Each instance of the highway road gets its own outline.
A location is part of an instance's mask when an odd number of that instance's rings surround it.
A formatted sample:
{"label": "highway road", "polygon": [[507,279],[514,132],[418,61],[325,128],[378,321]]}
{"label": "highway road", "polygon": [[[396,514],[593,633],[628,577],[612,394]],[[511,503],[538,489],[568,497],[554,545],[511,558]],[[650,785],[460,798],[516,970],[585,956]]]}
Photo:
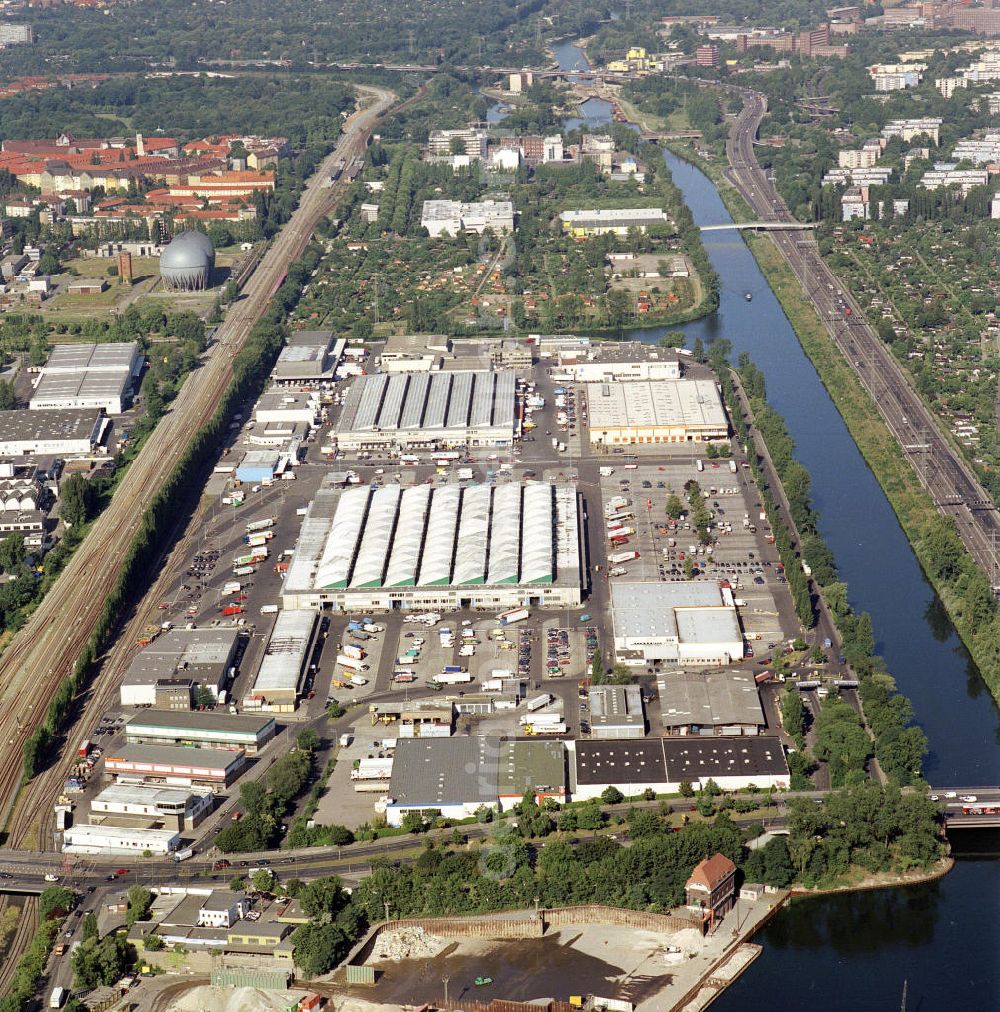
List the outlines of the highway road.
{"label": "highway road", "polygon": [[345,123],[343,137],[305,188],[297,210],[275,239],[246,284],[239,301],[231,307],[201,365],[189,375],[181,391],[125,475],[110,504],[94,525],[66,568],[27,623],[0,657],[0,740],[4,745],[0,761],[0,812],[6,824],[20,784],[22,745],[41,723],[61,680],[69,675],[92,632],[149,500],[171,473],[195,434],[210,420],[231,379],[233,361],[291,265],[301,255],[321,218],[330,211],[347,187],[346,181],[327,188],[319,185],[340,158],[348,161],[363,154],[371,128],[396,98],[390,90],[361,86],[365,102]]}
{"label": "highway road", "polygon": [[[964,544],[995,587],[1000,581],[1000,541],[1000,513],[959,451],[942,432],[940,424],[885,345],[876,334],[848,290],[824,263],[814,238],[800,234],[771,231],[770,237],[804,288],[823,323],[847,362],[851,365],[940,512],[953,519]],[[776,221],[793,221],[793,217],[757,161],[753,145],[767,107],[763,95],[744,89],[737,89],[745,103],[727,139],[728,176],[758,218]]]}

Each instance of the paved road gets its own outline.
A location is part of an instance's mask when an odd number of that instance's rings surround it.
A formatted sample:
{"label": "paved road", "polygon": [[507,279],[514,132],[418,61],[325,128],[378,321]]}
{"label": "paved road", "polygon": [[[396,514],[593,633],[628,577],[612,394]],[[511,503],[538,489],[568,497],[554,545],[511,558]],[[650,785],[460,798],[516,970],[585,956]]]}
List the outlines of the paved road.
{"label": "paved road", "polygon": [[[962,456],[941,431],[939,421],[931,412],[840,280],[827,268],[812,237],[771,231],[771,238],[801,283],[831,337],[851,365],[941,513],[953,519],[965,546],[990,578],[996,583],[994,570],[998,560],[993,538],[1000,534],[1000,513]],[[736,89],[746,103],[734,123],[726,144],[730,179],[759,218],[787,222],[794,219],[756,159],[753,144],[766,109],[766,99],[754,91]]]}
{"label": "paved road", "polygon": [[61,680],[70,674],[99,617],[107,595],[119,573],[122,561],[139,527],[145,505],[170,474],[196,432],[210,420],[231,379],[233,361],[294,260],[302,253],[320,219],[328,212],[342,192],[342,187],[322,188],[319,183],[339,159],[349,160],[363,154],[371,127],[395,99],[393,93],[383,89],[364,88],[370,103],[346,122],[343,138],[305,189],[298,208],[273,243],[243,290],[242,298],[230,310],[200,368],[192,372],[175,401],[125,475],[107,510],[100,516],[67,567],[28,622],[0,658],[0,740],[5,745],[0,760],[0,809],[6,822],[19,787],[23,744],[41,722]]}

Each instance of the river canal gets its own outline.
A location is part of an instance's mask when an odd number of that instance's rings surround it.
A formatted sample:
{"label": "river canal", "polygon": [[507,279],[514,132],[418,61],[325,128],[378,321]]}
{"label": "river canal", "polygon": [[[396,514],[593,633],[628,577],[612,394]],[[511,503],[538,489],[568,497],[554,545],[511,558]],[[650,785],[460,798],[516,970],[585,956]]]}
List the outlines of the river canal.
{"label": "river canal", "polygon": [[[770,402],[785,418],[802,463],[809,469],[823,534],[849,587],[852,606],[871,613],[878,650],[908,697],[931,745],[925,772],[931,784],[972,786],[1000,781],[1000,713],[920,568],[891,508],[856,446],[747,246],[737,233],[717,232],[704,234],[705,248],[721,280],[720,309],[706,318],[683,326],[689,348],[697,336],[707,343],[721,336],[733,343],[733,358],[746,351],[765,374]],[[779,914],[758,937],[765,950],[747,973],[712,1006],[722,1012],[786,1009],[899,1009],[904,981],[908,984],[908,1009],[1000,1009],[1000,860],[971,856],[976,850],[997,854],[997,834],[967,832],[956,840],[959,861],[951,875],[928,885],[798,901]],[[732,220],[712,182],[701,171],[666,151],[664,158],[698,225],[721,224]],[[553,48],[561,66],[584,69],[580,49],[566,43]],[[629,336],[653,343],[674,327],[629,332]]]}

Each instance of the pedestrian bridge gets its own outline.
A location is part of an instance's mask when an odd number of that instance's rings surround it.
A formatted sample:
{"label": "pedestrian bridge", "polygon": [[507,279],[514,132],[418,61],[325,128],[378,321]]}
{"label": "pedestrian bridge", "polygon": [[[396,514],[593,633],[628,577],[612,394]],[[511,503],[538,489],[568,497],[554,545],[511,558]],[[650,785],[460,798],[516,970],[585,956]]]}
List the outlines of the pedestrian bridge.
{"label": "pedestrian bridge", "polygon": [[709,232],[729,230],[811,230],[817,227],[819,223],[786,222],[776,221],[756,221],[752,222],[707,225],[699,227],[701,232]]}

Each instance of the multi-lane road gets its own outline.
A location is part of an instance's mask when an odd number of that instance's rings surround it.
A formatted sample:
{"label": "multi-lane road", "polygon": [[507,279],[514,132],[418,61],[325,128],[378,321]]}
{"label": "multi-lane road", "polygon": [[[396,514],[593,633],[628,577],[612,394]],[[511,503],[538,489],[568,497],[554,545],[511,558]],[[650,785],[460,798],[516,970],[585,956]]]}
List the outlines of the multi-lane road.
{"label": "multi-lane road", "polygon": [[[936,419],[883,342],[879,338],[848,290],[825,265],[813,236],[772,231],[770,237],[802,285],[827,330],[871,398],[940,512],[953,519],[964,544],[995,585],[1000,575],[1000,513],[957,448],[947,438]],[[756,215],[763,220],[789,222],[794,219],[755,157],[753,145],[767,106],[763,96],[753,91],[737,89],[745,103],[727,139],[728,177]]]}
{"label": "multi-lane road", "polygon": [[342,138],[304,190],[298,208],[273,242],[245,286],[239,301],[231,307],[200,367],[191,373],[178,396],[124,476],[107,510],[99,517],[66,568],[23,629],[14,638],[0,658],[0,740],[4,745],[0,761],[0,821],[6,821],[18,791],[23,743],[41,723],[61,680],[70,674],[96,624],[107,595],[116,580],[130,544],[140,524],[144,508],[175,467],[192,438],[212,417],[231,379],[233,361],[294,260],[301,255],[321,218],[332,209],[347,183],[323,187],[338,159],[350,160],[363,155],[372,126],[394,101],[396,95],[383,88],[361,87],[363,106],[346,121]]}

